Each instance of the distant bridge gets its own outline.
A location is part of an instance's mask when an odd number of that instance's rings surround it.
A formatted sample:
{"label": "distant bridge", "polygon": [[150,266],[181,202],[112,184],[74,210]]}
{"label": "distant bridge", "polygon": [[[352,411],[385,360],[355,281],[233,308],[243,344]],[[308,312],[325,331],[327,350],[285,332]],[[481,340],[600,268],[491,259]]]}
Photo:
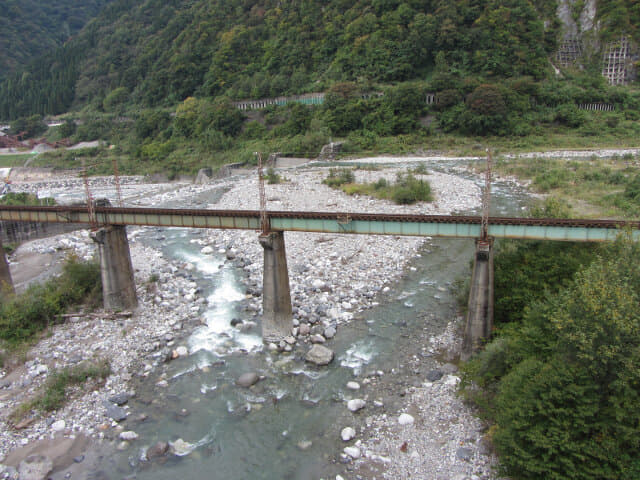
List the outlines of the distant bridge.
{"label": "distant bridge", "polygon": [[[0,220],[25,222],[68,223],[110,225],[127,225],[199,228],[261,230],[260,211],[246,210],[228,210],[94,207],[95,221],[91,221],[87,207],[80,206],[0,206]],[[286,211],[267,211],[266,215],[270,230],[351,234],[367,234],[475,238],[480,237],[481,216],[394,214],[335,212]],[[488,235],[494,238],[504,238],[590,242],[613,241],[622,228],[630,228],[634,239],[640,239],[640,222],[630,222],[615,220],[508,218],[503,217],[490,217]]]}

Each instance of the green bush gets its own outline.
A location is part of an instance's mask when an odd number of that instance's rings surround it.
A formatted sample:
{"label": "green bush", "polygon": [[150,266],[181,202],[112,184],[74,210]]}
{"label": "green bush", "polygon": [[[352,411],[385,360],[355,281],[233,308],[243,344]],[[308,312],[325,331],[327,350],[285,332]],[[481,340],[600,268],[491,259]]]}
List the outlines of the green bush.
{"label": "green bush", "polygon": [[10,192],[6,194],[0,200],[0,204],[5,205],[55,205],[55,199],[50,197],[42,198],[38,198],[37,195],[24,192]]}
{"label": "green bush", "polygon": [[332,188],[337,188],[343,185],[353,183],[355,182],[355,176],[352,170],[347,168],[335,169],[331,168],[327,177],[321,182]]}
{"label": "green bush", "polygon": [[31,339],[50,324],[57,321],[57,316],[70,306],[89,301],[94,307],[101,299],[101,280],[99,264],[91,262],[82,262],[74,257],[70,257],[65,264],[61,276],[45,283],[31,286],[23,294],[5,298],[0,307],[0,338],[11,345],[16,346]]}
{"label": "green bush", "polygon": [[411,204],[422,201],[430,201],[433,199],[430,185],[427,181],[414,177],[410,172],[405,174],[398,174],[396,182],[394,186],[394,191],[392,197],[395,203],[402,204]]}
{"label": "green bush", "polygon": [[108,360],[99,360],[95,362],[85,362],[75,366],[53,371],[47,380],[41,392],[32,400],[19,406],[11,415],[11,419],[15,423],[22,419],[26,414],[32,410],[36,410],[42,413],[48,413],[59,409],[64,406],[68,399],[69,389],[74,386],[79,386],[84,384],[91,379],[98,384],[103,384],[106,379],[111,373],[111,368]]}
{"label": "green bush", "polygon": [[279,174],[275,172],[274,168],[270,167],[267,170],[265,177],[267,181],[268,184],[277,184],[281,183],[282,179]]}
{"label": "green bush", "polygon": [[[572,282],[530,304],[519,323],[502,330],[501,335],[465,367],[464,388],[469,397],[478,401],[495,425],[491,430],[493,443],[500,456],[502,473],[516,479],[588,480],[640,478],[640,412],[637,407],[640,397],[640,276],[636,266],[640,260],[640,245],[622,237],[598,258],[575,274]],[[484,389],[469,388],[472,381]],[[538,285],[531,285],[531,290],[539,289]]]}

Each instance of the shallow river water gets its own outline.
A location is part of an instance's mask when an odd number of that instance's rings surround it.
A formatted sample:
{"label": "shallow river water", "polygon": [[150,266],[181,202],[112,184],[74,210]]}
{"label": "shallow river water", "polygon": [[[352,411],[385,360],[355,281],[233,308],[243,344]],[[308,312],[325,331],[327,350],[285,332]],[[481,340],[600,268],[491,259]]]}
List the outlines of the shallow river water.
{"label": "shallow river water", "polygon": [[[207,255],[200,253],[201,245],[191,242],[203,233],[195,230],[147,229],[138,239],[161,250],[169,258],[193,264],[196,268],[191,273],[209,302],[205,313],[206,323],[191,333],[188,339],[190,356],[167,363],[164,371],[169,387],[156,387],[158,377],[153,375],[136,386],[137,396],[130,403],[132,410],[150,415],[147,420],[132,427],[141,436],[130,449],[111,459],[109,478],[170,479],[329,479],[346,468],[338,462],[342,446],[340,429],[362,423],[366,415],[385,412],[395,414],[403,401],[395,390],[368,390],[361,379],[370,375],[401,376],[401,359],[409,350],[424,354],[424,368],[417,375],[426,373],[436,361],[416,344],[413,332],[426,330],[437,336],[455,316],[454,280],[469,274],[473,250],[473,240],[439,239],[428,240],[419,253],[410,263],[405,275],[388,292],[379,294],[371,308],[348,324],[340,326],[337,336],[327,344],[337,355],[331,366],[318,368],[305,363],[302,357],[307,349],[299,348],[290,355],[272,353],[263,348],[258,329],[244,334],[229,324],[233,318],[249,318],[251,314],[243,310],[245,294],[241,272],[221,254]],[[498,183],[493,186],[492,215],[519,215],[527,195],[512,183]],[[163,464],[141,461],[145,448],[160,440],[174,442],[182,438],[183,456],[173,457]],[[235,386],[236,379],[244,372],[255,372],[265,377],[249,390]],[[368,397],[366,413],[354,416],[345,406],[346,399]],[[440,162],[427,165],[432,170],[451,171],[457,162]],[[361,382],[361,391],[347,390],[346,383],[351,380]],[[373,400],[381,401],[385,407],[374,407]]]}

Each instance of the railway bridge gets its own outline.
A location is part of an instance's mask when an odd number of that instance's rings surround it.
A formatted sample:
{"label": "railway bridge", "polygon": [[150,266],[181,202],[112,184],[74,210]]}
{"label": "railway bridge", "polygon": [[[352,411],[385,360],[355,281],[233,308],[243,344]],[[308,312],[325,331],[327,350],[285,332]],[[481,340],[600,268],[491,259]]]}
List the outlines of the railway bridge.
{"label": "railway bridge", "polygon": [[[263,310],[262,332],[264,341],[278,341],[291,333],[292,315],[284,232],[288,231],[345,234],[448,237],[476,239],[476,253],[472,278],[464,346],[465,357],[475,350],[491,332],[493,316],[493,238],[527,239],[584,242],[614,241],[622,229],[630,229],[633,239],[640,240],[640,223],[610,220],[564,219],[543,219],[439,215],[383,214],[345,212],[271,211],[140,208],[103,206],[96,205],[89,208],[85,206],[0,206],[0,220],[7,221],[80,224],[92,229],[92,237],[98,245],[102,277],[105,309],[129,309],[137,306],[130,255],[126,232],[126,225],[190,228],[239,229],[260,231],[259,240],[264,249]],[[11,276],[5,255],[1,254],[0,259],[0,284],[12,290]]]}

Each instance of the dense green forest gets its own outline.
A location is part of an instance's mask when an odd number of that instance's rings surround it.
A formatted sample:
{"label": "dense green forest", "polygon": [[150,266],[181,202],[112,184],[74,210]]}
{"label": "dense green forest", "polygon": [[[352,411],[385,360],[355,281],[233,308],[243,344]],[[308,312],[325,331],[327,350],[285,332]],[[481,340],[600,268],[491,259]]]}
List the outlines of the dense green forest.
{"label": "dense green forest", "polygon": [[69,40],[80,31],[87,21],[96,16],[99,12],[110,0],[3,0],[2,5],[2,14],[0,18],[0,78],[24,67],[44,53],[49,53]]}
{"label": "dense green forest", "polygon": [[[207,1],[116,0],[58,53],[45,56],[0,85],[0,118],[9,119],[34,113],[55,114],[67,111],[72,105],[101,107],[104,99],[116,89],[129,102],[146,106],[173,105],[190,96],[205,97],[254,98],[324,90],[337,82],[352,81],[365,86],[433,78],[432,87],[438,91],[450,85],[451,80],[528,76],[539,81],[552,73],[548,60],[561,37],[555,1],[507,0],[408,0],[301,2],[230,0]],[[637,3],[631,0],[600,0],[598,12],[604,35],[611,37],[624,33],[639,37],[640,13]]]}
{"label": "dense green forest", "polygon": [[[558,135],[572,135],[571,146],[580,146],[595,141],[622,144],[640,136],[640,91],[635,87],[610,87],[601,75],[602,57],[597,52],[582,59],[582,68],[566,68],[557,76],[550,61],[563,35],[554,0],[407,0],[299,2],[231,0],[162,1],[158,0],[113,0],[71,41],[0,83],[0,119],[12,120],[16,126],[35,115],[70,113],[75,122],[47,134],[51,141],[72,133],[74,141],[104,140],[116,148],[83,153],[93,157],[118,157],[124,172],[166,171],[171,176],[230,161],[251,161],[254,151],[275,151],[313,156],[331,139],[345,139],[344,152],[399,152],[435,141],[436,135],[510,139],[514,145],[536,145]],[[598,14],[602,40],[625,34],[639,40],[640,11],[633,0],[600,0]],[[235,109],[233,100],[325,91],[323,106],[286,105],[246,114]],[[579,109],[580,103],[607,102],[615,111],[590,112]],[[37,161],[72,166],[68,154],[57,152]],[[436,93],[437,103],[427,104],[426,93]],[[577,16],[584,3],[574,4]]]}
{"label": "dense green forest", "polygon": [[[640,420],[636,403],[640,400],[640,335],[640,315],[637,307],[640,294],[640,277],[634,267],[640,259],[640,245],[623,233],[614,245],[574,244],[563,242],[518,241],[508,240],[498,243],[495,258],[496,332],[491,342],[465,365],[463,391],[468,399],[473,401],[491,424],[488,435],[500,456],[502,473],[513,479],[595,480],[640,479]],[[542,216],[567,216],[566,206],[553,200],[536,213]]]}

